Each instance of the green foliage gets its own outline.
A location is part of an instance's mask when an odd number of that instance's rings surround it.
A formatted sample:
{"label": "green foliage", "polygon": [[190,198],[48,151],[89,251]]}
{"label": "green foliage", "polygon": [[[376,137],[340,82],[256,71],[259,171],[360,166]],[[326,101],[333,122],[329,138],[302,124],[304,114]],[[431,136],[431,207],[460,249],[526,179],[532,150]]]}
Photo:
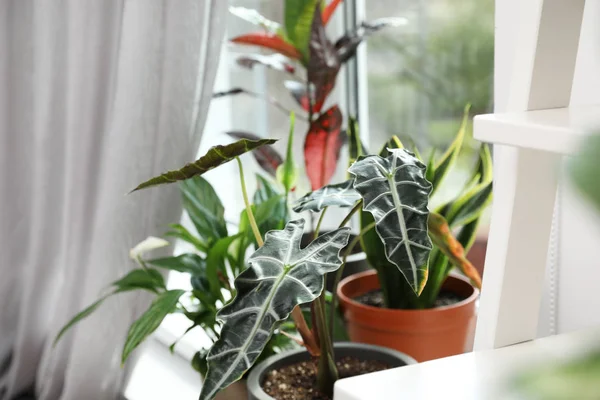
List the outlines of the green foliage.
{"label": "green foliage", "polygon": [[285,14],[284,18],[285,22],[285,30],[289,39],[300,52],[306,61],[308,58],[308,45],[310,37],[312,21],[315,9],[320,2],[320,0],[285,0]]}
{"label": "green foliage", "polygon": [[425,166],[411,153],[403,149],[390,149],[391,155],[386,158],[375,156],[362,157],[350,167],[349,171],[354,177],[354,187],[360,194],[363,199],[363,210],[371,213],[376,223],[377,234],[384,244],[385,254],[388,260],[400,270],[416,294],[420,294],[427,280],[428,270],[428,260],[432,245],[427,233],[427,221],[429,213],[427,206],[432,184],[425,179]]}
{"label": "green foliage", "polygon": [[236,296],[233,301],[219,311],[218,318],[223,321],[220,338],[211,349],[207,358],[208,368],[200,399],[212,399],[216,393],[237,380],[252,366],[267,343],[278,323],[287,319],[295,306],[315,300],[322,293],[325,274],[336,270],[342,264],[338,254],[347,243],[349,235],[349,228],[342,228],[318,237],[310,244],[301,250],[300,243],[304,229],[304,220],[290,221],[283,230],[268,232],[263,246],[256,250],[248,260],[249,267],[235,279]]}
{"label": "green foliage", "polygon": [[160,324],[167,315],[174,312],[181,296],[186,292],[183,290],[169,290],[158,295],[149,308],[142,316],[131,325],[127,337],[122,353],[122,363],[124,364],[131,352],[154,331],[158,328]]}
{"label": "green foliage", "polygon": [[277,179],[282,184],[285,189],[286,194],[290,192],[295,186],[298,176],[297,169],[294,161],[293,152],[294,129],[295,125],[295,118],[294,113],[291,113],[290,118],[290,129],[288,139],[287,149],[285,161],[277,170]]}

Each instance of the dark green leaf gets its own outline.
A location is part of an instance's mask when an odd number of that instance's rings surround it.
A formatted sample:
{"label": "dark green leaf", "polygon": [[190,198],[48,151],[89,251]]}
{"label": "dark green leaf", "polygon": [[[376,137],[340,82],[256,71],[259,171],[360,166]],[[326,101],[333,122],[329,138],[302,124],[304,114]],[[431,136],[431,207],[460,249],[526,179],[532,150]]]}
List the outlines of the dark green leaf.
{"label": "dark green leaf", "polygon": [[267,344],[278,322],[286,320],[295,306],[312,301],[318,297],[323,289],[324,274],[334,271],[342,264],[338,254],[348,241],[349,229],[344,228],[322,235],[302,250],[300,244],[303,233],[304,220],[290,221],[284,231],[272,231],[267,234],[265,242],[248,260],[250,266],[236,278],[235,285],[237,292],[236,298],[219,312],[218,317],[224,322],[219,339],[211,349],[207,358],[209,365],[200,400],[212,399],[222,389],[239,379],[255,362]]}
{"label": "dark green leaf", "polygon": [[348,130],[347,130],[349,145],[349,165],[352,165],[360,156],[367,155],[368,151],[360,138],[359,127],[358,123],[355,118],[349,117],[348,124]]}
{"label": "dark green leaf", "polygon": [[281,195],[272,183],[261,175],[257,174],[256,177],[258,187],[254,194],[253,199],[253,203],[256,205],[260,204],[275,196]]}
{"label": "dark green leaf", "polygon": [[122,354],[122,363],[124,363],[132,351],[153,332],[157,329],[165,317],[169,314],[175,311],[179,298],[186,292],[183,290],[170,290],[158,295],[148,310],[137,320],[132,324],[129,330]]}
{"label": "dark green leaf", "polygon": [[156,293],[158,289],[165,289],[165,284],[164,279],[160,272],[154,269],[149,268],[145,269],[135,269],[131,271],[122,278],[116,281],[112,284],[116,289],[116,293],[140,289],[141,290],[147,290]]}
{"label": "dark green leaf", "polygon": [[200,373],[202,377],[205,377],[208,369],[206,358],[208,354],[208,350],[206,349],[202,349],[199,351],[194,355],[191,363],[193,368]]}
{"label": "dark green leaf", "polygon": [[464,110],[464,114],[462,122],[458,132],[454,140],[440,160],[436,163],[434,175],[432,181],[433,189],[431,195],[433,195],[442,182],[444,178],[455,163],[458,156],[461,151],[468,122],[470,105],[467,105]]}
{"label": "dark green leaf", "polygon": [[217,240],[207,253],[206,264],[206,276],[210,286],[210,290],[213,295],[218,298],[222,298],[221,289],[225,287],[225,283],[221,279],[228,280],[228,275],[226,267],[227,254],[232,243],[244,234],[241,232],[237,234]]}
{"label": "dark green leaf", "polygon": [[176,256],[169,257],[147,260],[144,261],[151,265],[169,270],[185,273],[193,274],[203,274],[206,268],[206,260],[202,259],[198,254],[192,253],[187,253]]}
{"label": "dark green leaf", "polygon": [[[275,178],[277,169],[283,162],[282,158],[278,151],[271,146],[263,146],[252,152],[252,154],[259,165],[263,170]],[[260,140],[260,137],[251,133],[243,131],[229,131],[225,133],[235,139],[239,139]],[[277,54],[271,55],[276,56]]]}
{"label": "dark green leaf", "polygon": [[219,198],[211,184],[202,177],[198,176],[182,182],[181,189],[183,204],[184,208],[197,229],[199,235],[209,244],[218,239],[227,236],[227,232],[226,223],[224,217],[224,208]]}
{"label": "dark green leaf", "polygon": [[103,297],[77,314],[60,330],[53,343],[53,346],[55,346],[65,333],[70,329],[76,324],[90,315],[102,304],[104,300],[110,296],[110,294]]}
{"label": "dark green leaf", "polygon": [[274,144],[277,140],[273,139],[263,139],[254,141],[243,139],[236,142],[226,145],[213,146],[207,153],[196,161],[188,164],[179,170],[169,171],[148,180],[138,185],[132,192],[154,186],[158,185],[171,183],[184,180],[204,174],[204,173],[230,161],[239,156],[247,152],[252,151],[262,146]]}
{"label": "dark green leaf", "polygon": [[363,199],[363,209],[371,213],[376,221],[376,230],[380,238],[384,243],[386,256],[403,274],[417,295],[421,292],[427,280],[428,260],[432,246],[427,231],[427,220],[429,211],[427,207],[431,185],[425,178],[425,166],[411,153],[403,149],[392,149],[390,157],[371,156],[361,157],[348,171],[355,176],[354,188],[360,193]]}
{"label": "dark green leaf", "polygon": [[300,198],[294,205],[293,210],[298,213],[310,210],[310,211],[317,212],[329,206],[348,207],[353,207],[357,201],[361,199],[361,195],[353,188],[353,179],[352,179],[342,183],[325,186]]}
{"label": "dark green leaf", "polygon": [[168,237],[173,237],[184,241],[193,245],[197,249],[202,252],[206,252],[207,248],[207,245],[188,231],[185,227],[180,224],[173,224],[169,225],[171,229],[164,235]]}
{"label": "dark green leaf", "polygon": [[290,116],[290,127],[287,147],[286,158],[284,162],[277,170],[277,180],[282,183],[287,193],[289,193],[295,186],[297,178],[297,168],[296,168],[293,156],[293,144],[295,120],[295,116],[293,111]]}
{"label": "dark green leaf", "polygon": [[379,156],[383,157],[387,157],[392,153],[387,149],[403,149],[404,147],[401,141],[398,137],[394,135],[385,143],[379,153]]}
{"label": "dark green leaf", "polygon": [[285,30],[290,40],[300,52],[306,60],[308,56],[308,46],[313,18],[313,14],[315,13],[315,9],[320,2],[320,0],[285,0]]}

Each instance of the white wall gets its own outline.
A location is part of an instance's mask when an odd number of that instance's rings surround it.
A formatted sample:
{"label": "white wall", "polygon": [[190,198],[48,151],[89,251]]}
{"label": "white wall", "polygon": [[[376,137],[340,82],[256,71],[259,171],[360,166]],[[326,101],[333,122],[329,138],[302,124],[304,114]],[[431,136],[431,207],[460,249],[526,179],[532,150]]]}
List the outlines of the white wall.
{"label": "white wall", "polygon": [[[600,218],[583,202],[564,177],[557,198],[557,212],[555,223],[556,232],[551,239],[551,243],[544,295],[540,312],[539,336],[567,332],[587,327],[600,325],[600,315],[593,311],[600,308],[600,260]],[[600,102],[600,26],[597,21],[600,16],[600,0],[587,0],[586,5],[570,106],[595,104]],[[519,45],[519,37],[518,22],[520,17],[530,5],[522,0],[496,0],[495,99],[495,112],[501,112],[506,109],[509,96],[508,90],[510,85],[514,58]]]}

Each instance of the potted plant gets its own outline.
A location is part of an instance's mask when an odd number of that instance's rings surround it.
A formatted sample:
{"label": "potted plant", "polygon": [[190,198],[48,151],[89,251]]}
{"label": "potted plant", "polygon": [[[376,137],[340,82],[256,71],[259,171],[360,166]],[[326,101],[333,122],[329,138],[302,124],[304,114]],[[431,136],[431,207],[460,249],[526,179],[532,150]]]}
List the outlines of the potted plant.
{"label": "potted plant", "polygon": [[[397,198],[379,197],[371,185],[362,185],[354,165],[349,170],[354,176],[353,184],[329,185],[302,198],[295,210],[309,209],[319,211],[333,195],[342,198],[348,206],[364,202],[361,214],[361,233],[359,237],[370,264],[375,270],[354,275],[345,279],[337,290],[346,321],[351,340],[390,347],[407,353],[419,361],[423,361],[465,352],[474,329],[475,305],[481,281],[479,273],[464,256],[474,241],[480,215],[491,200],[492,184],[491,159],[488,146],[481,147],[478,166],[460,194],[453,200],[439,206],[420,225],[408,226],[406,222],[397,221],[400,230],[407,232],[411,230],[422,234],[419,240],[408,242],[404,239],[393,242],[389,232],[378,228],[376,232],[371,227],[390,215],[378,213],[372,208],[384,200],[391,204],[405,201],[411,194],[410,189],[413,184],[398,183],[404,187]],[[433,153],[423,169],[433,195],[457,158],[461,148],[468,116],[467,108],[461,128],[452,144],[438,161]],[[424,199],[419,210],[406,207],[402,213],[407,221],[413,222],[425,213],[428,202]],[[389,154],[390,148],[403,146],[396,137],[391,139],[379,155]],[[457,266],[471,281],[449,274]],[[306,208],[305,204],[322,204],[318,207]],[[362,146],[354,146],[361,154]],[[455,239],[451,231],[457,231]],[[419,259],[414,254],[421,254]]]}
{"label": "potted plant", "polygon": [[[189,321],[190,325],[185,334],[196,328],[202,329],[213,343],[217,340],[220,324],[215,315],[225,302],[235,296],[233,280],[247,266],[247,253],[254,245],[254,238],[246,211],[241,213],[236,232],[225,222],[223,205],[215,190],[207,180],[198,175],[182,182],[180,189],[184,210],[194,227],[189,229],[179,224],[173,224],[165,236],[185,241],[192,249],[176,256],[152,258],[146,255],[153,250],[169,245],[168,241],[153,237],[148,238],[131,250],[130,256],[136,266],[107,289],[107,294],[72,318],[58,334],[56,342],[74,325],[91,314],[110,296],[131,291],[146,291],[156,296],[150,308],[131,326],[122,354],[122,362],[126,361],[133,350],[140,344],[157,328],[167,314],[182,313]],[[279,187],[270,180],[258,175],[257,179],[259,186],[253,196],[253,216],[260,231],[265,232],[272,229],[281,229],[289,217],[285,198]],[[296,332],[291,320],[279,325],[278,334],[272,336],[257,360],[264,359],[281,351],[298,347],[288,336]],[[160,270],[189,273],[191,290],[168,290]],[[258,142],[242,141],[224,148],[222,154],[240,154],[274,141],[263,140]],[[192,365],[204,378],[207,368],[206,361],[207,349],[200,349],[192,359]],[[228,389],[231,395],[221,394],[220,399],[246,397],[245,382]],[[207,156],[216,155],[214,148]],[[174,351],[175,343],[169,348]]]}
{"label": "potted plant", "polygon": [[[328,38],[325,29],[342,0],[325,1],[317,0],[284,0],[284,20],[282,24],[268,19],[254,10],[242,7],[231,7],[230,11],[233,15],[260,27],[261,31],[240,35],[229,40],[233,44],[257,47],[275,54],[243,54],[236,59],[238,66],[251,69],[259,64],[274,72],[302,110],[297,117],[309,123],[304,139],[304,168],[311,187],[315,190],[329,183],[336,170],[341,148],[347,140],[346,130],[342,128],[344,118],[337,104],[327,105],[330,94],[334,87],[341,67],[355,56],[359,44],[370,35],[385,28],[403,25],[406,21],[402,18],[383,18],[361,24],[356,29],[346,33],[333,42]],[[283,162],[283,158],[273,147],[267,146],[252,153],[260,166],[269,174],[275,177],[278,169]],[[245,95],[264,99],[279,109],[288,112],[278,99],[257,94],[245,88],[236,87],[227,91],[215,93],[214,98],[235,95]],[[368,270],[365,254],[357,247],[354,255],[350,256],[345,271],[345,275]],[[258,140],[260,136],[249,132],[236,130],[227,132],[232,138]],[[314,235],[315,227],[311,221],[311,225],[305,235],[303,243],[308,243]],[[325,284],[329,291],[333,285],[332,276]]]}

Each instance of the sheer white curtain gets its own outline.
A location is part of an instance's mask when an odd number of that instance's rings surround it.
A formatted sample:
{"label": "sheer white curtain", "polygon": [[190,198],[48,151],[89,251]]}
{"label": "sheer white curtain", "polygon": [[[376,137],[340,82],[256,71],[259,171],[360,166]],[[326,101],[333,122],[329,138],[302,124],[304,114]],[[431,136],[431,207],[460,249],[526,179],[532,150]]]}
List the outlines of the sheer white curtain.
{"label": "sheer white curtain", "polygon": [[121,388],[124,370],[120,368],[120,353],[128,327],[146,306],[147,298],[132,294],[111,299],[53,349],[52,340],[63,323],[78,310],[94,301],[105,286],[129,269],[128,249],[150,234],[161,235],[167,225],[181,215],[176,187],[153,189],[125,196],[127,192],[143,179],[193,159],[210,100],[225,23],[226,0],[39,0],[3,0],[0,4],[0,400],[9,399],[22,392],[35,390],[38,399],[115,399]]}

